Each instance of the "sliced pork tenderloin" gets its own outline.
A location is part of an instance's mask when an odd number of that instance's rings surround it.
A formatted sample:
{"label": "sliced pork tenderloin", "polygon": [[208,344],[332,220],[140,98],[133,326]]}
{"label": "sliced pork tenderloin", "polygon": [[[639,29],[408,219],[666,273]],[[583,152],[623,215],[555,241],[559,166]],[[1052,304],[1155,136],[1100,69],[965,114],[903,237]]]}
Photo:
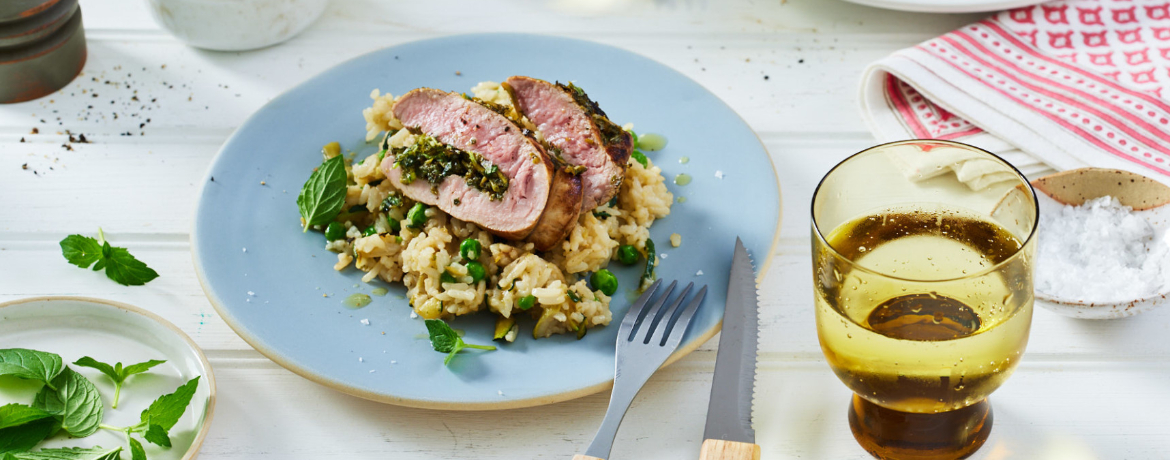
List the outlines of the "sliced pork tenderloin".
{"label": "sliced pork tenderloin", "polygon": [[584,191],[582,211],[589,211],[613,198],[618,193],[633,146],[632,136],[610,120],[597,104],[588,97],[584,91],[572,84],[566,85],[523,76],[514,76],[507,79],[506,83],[512,94],[518,109],[533,123],[542,134],[545,141],[563,161],[571,165],[586,168],[581,174]]}

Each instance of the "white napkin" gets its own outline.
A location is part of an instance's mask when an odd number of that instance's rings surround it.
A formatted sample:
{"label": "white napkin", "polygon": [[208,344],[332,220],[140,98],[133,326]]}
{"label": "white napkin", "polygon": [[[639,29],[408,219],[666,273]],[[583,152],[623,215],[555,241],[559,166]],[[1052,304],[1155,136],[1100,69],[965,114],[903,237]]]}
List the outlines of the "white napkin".
{"label": "white napkin", "polygon": [[[945,139],[971,144],[1000,155],[1030,177],[1087,166],[1129,170],[1170,184],[1170,104],[1160,96],[1164,83],[1170,83],[1170,9],[1164,1],[1133,0],[1124,2],[1078,0],[1049,3],[1005,12],[882,59],[865,69],[861,89],[861,110],[868,128],[882,141],[922,138]],[[970,185],[994,179],[980,174],[977,165],[967,166],[968,159],[954,157],[948,164]],[[907,165],[907,174],[936,167],[932,164]]]}

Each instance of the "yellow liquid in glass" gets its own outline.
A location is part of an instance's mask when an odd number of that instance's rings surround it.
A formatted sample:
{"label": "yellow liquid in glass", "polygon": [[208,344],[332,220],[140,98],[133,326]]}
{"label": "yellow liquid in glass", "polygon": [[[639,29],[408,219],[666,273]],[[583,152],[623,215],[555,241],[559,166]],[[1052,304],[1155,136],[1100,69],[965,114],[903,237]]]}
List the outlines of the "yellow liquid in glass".
{"label": "yellow liquid in glass", "polygon": [[825,355],[837,376],[858,395],[881,406],[903,412],[930,413],[956,410],[983,400],[1009,377],[1026,346],[1032,313],[1031,246],[1019,252],[1021,242],[998,224],[966,212],[894,209],[846,222],[828,234],[827,242],[849,263],[817,243],[815,268],[818,335]]}

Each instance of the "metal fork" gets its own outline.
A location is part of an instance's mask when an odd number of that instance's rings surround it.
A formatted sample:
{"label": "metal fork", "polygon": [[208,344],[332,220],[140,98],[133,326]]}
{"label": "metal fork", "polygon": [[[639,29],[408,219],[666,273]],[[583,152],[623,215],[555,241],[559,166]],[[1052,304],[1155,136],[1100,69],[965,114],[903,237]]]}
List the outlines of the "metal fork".
{"label": "metal fork", "polygon": [[705,297],[708,288],[704,285],[684,307],[679,307],[695,284],[690,282],[676,298],[667,305],[670,296],[678,283],[674,280],[651,305],[650,301],[663,281],[659,280],[648,287],[632,306],[623,319],[618,332],[616,351],[616,363],[614,384],[606,414],[596,435],[584,454],[574,456],[574,460],[603,460],[608,458],[619,426],[632,401],[648,379],[678,347],[698,307]]}

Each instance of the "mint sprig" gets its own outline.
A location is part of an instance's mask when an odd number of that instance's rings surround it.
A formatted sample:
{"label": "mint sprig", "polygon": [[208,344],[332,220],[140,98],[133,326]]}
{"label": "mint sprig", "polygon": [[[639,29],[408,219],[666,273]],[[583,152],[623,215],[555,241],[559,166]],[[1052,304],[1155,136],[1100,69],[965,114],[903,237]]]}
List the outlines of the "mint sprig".
{"label": "mint sprig", "polygon": [[447,354],[443,365],[448,365],[457,353],[465,349],[496,350],[496,346],[469,344],[465,343],[461,337],[442,320],[433,319],[429,319],[424,321],[428,331],[430,340],[434,350]]}
{"label": "mint sprig", "polygon": [[129,376],[146,372],[153,367],[166,362],[165,360],[152,360],[123,367],[122,363],[118,362],[113,366],[96,360],[88,356],[86,356],[72,363],[75,365],[92,368],[98,370],[110,378],[114,382],[115,391],[111,407],[116,409],[118,404],[123,383]]}
{"label": "mint sprig", "polygon": [[92,265],[94,271],[104,270],[108,278],[120,284],[127,286],[132,286],[142,285],[158,277],[158,273],[137,259],[124,248],[111,246],[104,238],[104,232],[99,227],[97,239],[77,234],[69,235],[59,243],[64,257],[70,263],[82,268],[88,268]]}

